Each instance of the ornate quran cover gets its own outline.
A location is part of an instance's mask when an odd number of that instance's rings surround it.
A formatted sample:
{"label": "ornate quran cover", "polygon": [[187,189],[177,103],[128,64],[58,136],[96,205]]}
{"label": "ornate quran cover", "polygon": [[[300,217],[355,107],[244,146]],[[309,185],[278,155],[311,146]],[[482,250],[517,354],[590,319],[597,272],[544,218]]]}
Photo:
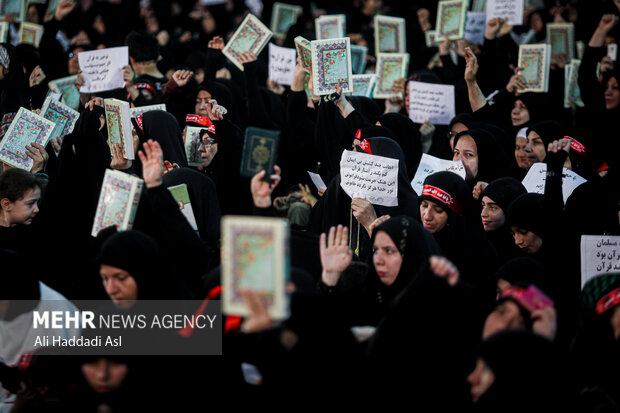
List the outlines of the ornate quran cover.
{"label": "ornate quran cover", "polygon": [[276,2],[273,5],[273,9],[271,19],[271,23],[270,27],[274,37],[281,39],[285,38],[289,28],[297,22],[297,18],[301,14],[303,10],[302,6]]}
{"label": "ornate quran cover", "polygon": [[25,147],[33,143],[37,143],[46,146],[50,139],[53,131],[56,125],[51,121],[24,108],[20,107],[0,143],[0,161],[4,162],[14,167],[20,168],[29,171],[33,165],[33,160],[27,156]]}
{"label": "ornate quran cover", "polygon": [[43,34],[43,26],[32,23],[24,22],[20,24],[19,35],[19,44],[30,44],[38,48],[40,43],[41,38]]}
{"label": "ornate quran cover", "polygon": [[201,130],[206,129],[206,127],[193,127],[187,126],[185,134],[185,148],[187,160],[189,166],[200,166],[202,163],[201,154],[199,150],[201,144],[200,133]]}
{"label": "ornate quran cover", "polygon": [[578,74],[581,61],[574,58],[566,67],[565,65],[566,73],[565,81],[564,102],[564,107],[569,108],[572,102],[576,106],[580,107],[584,107],[584,103],[582,99],[578,82]]}
{"label": "ornate quran cover", "polygon": [[129,107],[129,103],[121,100],[109,98],[104,100],[104,106],[110,147],[118,143],[120,144],[124,159],[134,160],[132,128]]}
{"label": "ornate quran cover", "polygon": [[269,130],[253,127],[248,127],[245,132],[245,136],[240,171],[241,176],[250,178],[262,170],[266,170],[267,172],[263,180],[271,182],[269,176],[274,173],[273,169],[278,155],[280,131]]}
{"label": "ornate quran cover", "polygon": [[263,297],[271,318],[279,320],[286,319],[289,314],[289,302],[286,290],[286,283],[289,279],[290,266],[289,261],[289,227],[286,219],[274,218],[231,216],[225,216],[222,220],[222,259],[223,313],[247,316],[248,312],[240,294],[240,290],[251,290]]}
{"label": "ornate quran cover", "polygon": [[368,49],[368,47],[351,44],[351,62],[352,74],[364,74],[366,66],[366,60]]}
{"label": "ornate quran cover", "polygon": [[374,16],[374,23],[375,54],[382,53],[406,53],[406,32],[405,19],[401,18],[384,16]]}
{"label": "ornate quran cover", "polygon": [[546,28],[547,33],[546,35],[547,43],[551,45],[551,59],[552,59],[559,55],[564,55],[569,62],[575,57],[574,49],[575,51],[574,38],[574,25],[571,23],[547,23]]}
{"label": "ornate quran cover", "polygon": [[181,212],[185,217],[192,228],[199,237],[199,234],[197,224],[191,203],[187,185],[185,184],[181,184],[179,185],[167,187],[173,197],[177,202],[179,206]]}
{"label": "ornate quran cover", "polygon": [[0,0],[0,16],[4,17],[6,15],[11,13],[14,17],[16,22],[21,22],[25,20],[26,10],[26,0]]}
{"label": "ornate quran cover", "polygon": [[158,110],[167,111],[166,105],[162,103],[163,104],[159,104],[143,106],[138,107],[130,108],[130,118],[134,118],[139,115],[143,114],[149,111]]}
{"label": "ornate quran cover", "polygon": [[337,85],[340,85],[342,92],[350,92],[352,88],[351,81],[352,74],[350,40],[349,38],[334,39],[311,41],[312,57],[313,86],[315,95],[319,96],[334,93]]}
{"label": "ornate quran cover", "polygon": [[399,95],[391,89],[395,81],[401,78],[406,78],[408,70],[409,60],[409,54],[407,53],[398,54],[394,53],[382,53],[377,56],[376,70],[377,80],[373,95],[374,98],[387,98]]}
{"label": "ornate quran cover", "polygon": [[301,36],[297,36],[295,39],[295,44],[298,56],[302,67],[307,73],[311,73],[312,67],[312,59],[311,44],[308,40]]}
{"label": "ornate quran cover", "polygon": [[436,31],[434,30],[427,30],[425,33],[425,38],[426,46],[429,47],[436,46]]}
{"label": "ornate quran cover", "polygon": [[457,40],[463,38],[465,25],[465,18],[467,11],[467,0],[445,0],[443,1],[439,1],[437,9],[437,17],[435,29],[436,31],[436,39],[443,40],[446,35],[449,40]]}
{"label": "ornate quran cover", "polygon": [[50,138],[51,139],[62,137],[72,132],[80,114],[63,103],[53,99],[51,97],[47,97],[41,109],[41,115],[45,118],[55,123],[55,127]]}
{"label": "ornate quran cover", "polygon": [[273,34],[261,21],[252,14],[248,14],[221,52],[243,72],[243,64],[239,62],[239,52],[251,51],[258,56]]}
{"label": "ornate quran cover", "polygon": [[48,87],[52,92],[61,94],[60,101],[76,111],[79,107],[80,101],[80,93],[75,84],[77,79],[77,75],[73,75],[71,76],[65,77],[53,80],[48,83]]}
{"label": "ornate quran cover", "polygon": [[519,54],[518,58],[519,66],[523,69],[521,73],[525,81],[526,88],[518,92],[548,92],[549,73],[550,67],[551,46],[543,44],[536,44],[534,45],[521,45],[519,48]]}
{"label": "ornate quran cover", "polygon": [[140,197],[144,181],[141,179],[125,173],[115,170],[107,169],[104,178],[100,194],[95,217],[91,234],[94,238],[104,228],[114,225],[118,231],[130,230],[132,228]]}
{"label": "ornate quran cover", "polygon": [[361,75],[353,75],[352,78],[353,90],[351,94],[353,96],[363,96],[371,98],[372,94],[376,81],[376,75],[372,74],[365,74]]}
{"label": "ornate quran cover", "polygon": [[346,21],[346,16],[342,14],[336,15],[323,15],[318,17],[315,21],[315,32],[317,40],[321,40],[345,37]]}

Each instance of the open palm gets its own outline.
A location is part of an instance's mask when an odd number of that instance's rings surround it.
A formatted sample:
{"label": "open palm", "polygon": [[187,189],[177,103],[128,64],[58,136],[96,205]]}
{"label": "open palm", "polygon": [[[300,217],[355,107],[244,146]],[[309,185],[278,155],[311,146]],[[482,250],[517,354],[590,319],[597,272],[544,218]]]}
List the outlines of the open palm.
{"label": "open palm", "polygon": [[348,229],[340,225],[337,227],[331,227],[328,234],[322,233],[320,239],[320,248],[321,262],[323,269],[322,279],[325,284],[332,286],[337,284],[340,275],[348,266],[351,262],[352,258],[352,252],[348,244]]}

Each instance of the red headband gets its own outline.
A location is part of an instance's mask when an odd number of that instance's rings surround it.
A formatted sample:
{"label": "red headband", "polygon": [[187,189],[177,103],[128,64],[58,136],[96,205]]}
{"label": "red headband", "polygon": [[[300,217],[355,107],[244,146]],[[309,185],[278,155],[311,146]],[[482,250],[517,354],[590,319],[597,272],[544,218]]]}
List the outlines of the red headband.
{"label": "red headband", "polygon": [[204,116],[193,114],[188,114],[186,117],[185,123],[194,123],[205,127],[210,133],[214,134],[216,133],[215,126],[210,119]]}
{"label": "red headband", "polygon": [[443,203],[449,207],[452,211],[462,216],[463,209],[461,204],[448,193],[437,187],[427,184],[423,186],[422,195],[425,195],[435,199]]}
{"label": "red headband", "polygon": [[142,134],[143,132],[144,134],[143,123],[143,116],[144,115],[140,114],[135,117],[136,124],[138,125],[138,126]]}
{"label": "red headband", "polygon": [[600,299],[597,304],[595,311],[596,315],[600,315],[603,313],[619,304],[620,304],[620,288],[618,288],[613,290]]}
{"label": "red headband", "polygon": [[134,87],[138,89],[146,89],[150,91],[154,94],[158,93],[156,91],[156,90],[151,84],[147,83],[138,83],[134,84]]}
{"label": "red headband", "polygon": [[367,153],[372,155],[370,144],[366,139],[364,139],[359,146],[363,151]]}
{"label": "red headband", "polygon": [[564,136],[564,139],[571,139],[571,148],[576,152],[583,156],[586,156],[588,152],[585,146],[573,138],[572,138],[568,136]]}

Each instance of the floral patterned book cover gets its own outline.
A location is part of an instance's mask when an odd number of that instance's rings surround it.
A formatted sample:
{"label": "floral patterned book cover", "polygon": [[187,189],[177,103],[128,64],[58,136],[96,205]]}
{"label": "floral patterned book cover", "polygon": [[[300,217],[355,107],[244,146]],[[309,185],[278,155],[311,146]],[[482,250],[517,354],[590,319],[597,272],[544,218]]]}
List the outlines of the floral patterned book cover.
{"label": "floral patterned book cover", "polygon": [[437,18],[435,27],[437,40],[442,40],[447,36],[449,40],[455,40],[462,39],[464,35],[465,22],[465,18],[467,11],[467,0],[445,0],[443,1],[439,1],[437,9]]}
{"label": "floral patterned book cover", "polygon": [[53,131],[50,139],[61,138],[72,132],[78,119],[80,114],[63,103],[53,99],[51,97],[47,97],[41,109],[41,114],[44,118],[54,122],[56,126]]}
{"label": "floral patterned book cover", "polygon": [[401,18],[384,16],[374,16],[375,54],[382,53],[406,53],[406,32],[405,19]]}
{"label": "floral patterned book cover", "polygon": [[48,83],[48,86],[51,91],[55,93],[60,93],[61,97],[60,101],[76,111],[79,107],[80,101],[80,93],[75,84],[77,79],[77,75],[73,75],[71,76],[65,77],[53,80]]}
{"label": "floral patterned book cover", "polygon": [[286,319],[289,314],[289,299],[286,290],[286,282],[290,279],[289,248],[289,227],[286,219],[255,217],[233,216],[225,216],[222,220],[222,275],[223,297],[223,313],[244,316],[249,314],[248,310],[244,304],[240,291],[245,290],[251,290],[261,296],[265,303],[271,318],[278,320]]}
{"label": "floral patterned book cover", "polygon": [[380,98],[385,99],[391,97],[398,96],[398,94],[391,89],[395,81],[399,79],[407,76],[409,61],[409,53],[382,53],[377,56],[376,70],[377,80],[372,98]]}
{"label": "floral patterned book cover", "polygon": [[273,8],[270,27],[274,37],[280,39],[284,39],[290,27],[296,23],[298,16],[302,14],[303,9],[302,6],[275,2]]}
{"label": "floral patterned book cover", "polygon": [[342,14],[336,15],[323,15],[318,17],[315,21],[315,32],[317,40],[321,40],[339,38],[345,37],[346,21],[346,16]]}
{"label": "floral patterned book cover", "polygon": [[574,52],[575,47],[574,43],[574,25],[571,23],[548,23],[546,26],[547,33],[546,37],[547,43],[551,45],[551,57],[552,61],[557,55],[564,55],[566,62],[570,62],[574,57],[575,53]]}
{"label": "floral patterned book cover", "polygon": [[275,165],[279,147],[280,131],[263,129],[254,127],[247,127],[245,134],[240,171],[242,177],[250,178],[262,170],[266,170],[267,174],[263,180],[269,181],[269,175],[273,174],[273,166]]}
{"label": "floral patterned book cover", "polygon": [[312,56],[312,66],[314,94],[318,96],[330,94],[336,92],[336,86],[340,85],[342,92],[350,92],[352,89],[351,79],[352,75],[350,38],[319,40],[311,42]]}
{"label": "floral patterned book cover", "polygon": [[13,119],[0,144],[0,161],[4,162],[14,167],[30,171],[33,165],[33,160],[27,156],[25,147],[33,143],[37,143],[46,146],[50,139],[56,125],[55,123],[22,107],[21,107]]}
{"label": "floral patterned book cover", "polygon": [[366,60],[368,49],[368,47],[351,44],[351,65],[353,74],[364,74],[366,66]]}
{"label": "floral patterned book cover", "polygon": [[166,105],[162,103],[163,104],[159,104],[143,106],[138,107],[130,108],[130,118],[134,118],[139,115],[143,114],[149,111],[158,110],[167,111],[167,109]]}
{"label": "floral patterned book cover", "polygon": [[0,43],[7,43],[8,41],[9,23],[5,22],[0,22]]}
{"label": "floral patterned book cover", "polygon": [[189,125],[186,129],[184,142],[185,146],[186,155],[189,166],[200,166],[202,163],[201,154],[199,150],[201,143],[200,135],[200,131],[207,128],[199,127],[189,127]]}
{"label": "floral patterned book cover", "polygon": [[363,96],[371,98],[372,94],[376,81],[376,75],[372,74],[364,74],[360,75],[353,75],[352,78],[353,90],[351,96]]}
{"label": "floral patterned book cover", "polygon": [[0,0],[0,16],[4,17],[6,15],[11,13],[14,17],[16,22],[21,22],[25,20],[26,8],[26,0]]}
{"label": "floral patterned book cover", "polygon": [[121,100],[109,98],[104,100],[105,115],[109,141],[111,147],[119,143],[123,153],[123,157],[130,160],[134,160],[133,145],[133,139],[129,103]]}
{"label": "floral patterned book cover", "polygon": [[295,44],[298,56],[302,67],[305,72],[310,73],[312,69],[312,61],[311,44],[308,40],[301,36],[297,36],[295,39]]}
{"label": "floral patterned book cover", "polygon": [[251,14],[248,14],[231,38],[222,51],[225,56],[243,72],[243,65],[239,60],[239,53],[248,51],[252,51],[257,56],[258,56],[273,34],[258,18]]}
{"label": "floral patterned book cover", "polygon": [[38,48],[40,43],[41,38],[43,34],[43,26],[32,23],[24,22],[20,24],[19,35],[19,44],[30,44]]}
{"label": "floral patterned book cover", "polygon": [[576,106],[580,107],[584,107],[584,103],[581,97],[581,94],[578,82],[578,74],[581,60],[573,59],[569,64],[565,66],[566,75],[565,78],[564,106],[567,108],[571,107],[571,103]]}
{"label": "floral patterned book cover", "polygon": [[521,45],[519,48],[519,54],[518,58],[519,66],[522,70],[521,73],[525,81],[526,87],[518,92],[547,92],[548,90],[551,50],[551,46],[543,44],[536,44],[532,45]]}
{"label": "floral patterned book cover", "polygon": [[144,181],[141,179],[123,172],[115,170],[107,169],[103,181],[91,234],[94,238],[102,229],[115,225],[118,231],[130,230],[132,228],[140,197]]}

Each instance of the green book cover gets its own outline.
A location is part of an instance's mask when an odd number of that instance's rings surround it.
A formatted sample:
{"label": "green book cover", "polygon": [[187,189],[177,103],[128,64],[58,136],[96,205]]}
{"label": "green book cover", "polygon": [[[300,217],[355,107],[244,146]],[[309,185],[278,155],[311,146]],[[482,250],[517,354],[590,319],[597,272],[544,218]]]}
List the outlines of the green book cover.
{"label": "green book cover", "polygon": [[199,236],[196,219],[193,211],[187,186],[186,184],[179,184],[181,185],[172,186],[167,188],[171,193],[173,197],[177,202],[179,206],[181,212],[185,217],[194,231]]}
{"label": "green book cover", "polygon": [[246,128],[240,172],[241,176],[251,178],[257,173],[263,170],[267,171],[264,180],[270,181],[269,177],[273,172],[273,167],[276,161],[278,152],[280,131],[269,130],[253,127]]}

